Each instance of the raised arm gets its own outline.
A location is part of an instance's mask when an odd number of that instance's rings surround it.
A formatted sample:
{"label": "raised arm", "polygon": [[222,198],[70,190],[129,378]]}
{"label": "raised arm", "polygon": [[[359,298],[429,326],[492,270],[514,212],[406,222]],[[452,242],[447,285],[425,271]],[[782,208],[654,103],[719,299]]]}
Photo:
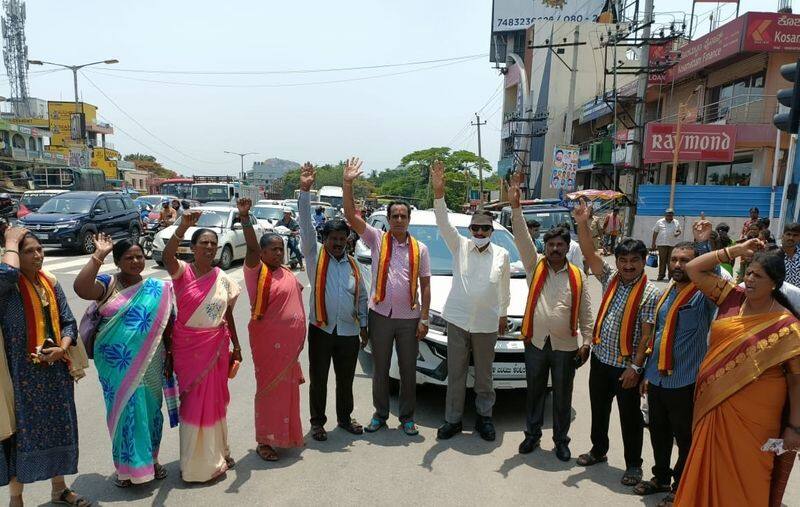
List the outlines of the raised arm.
{"label": "raised arm", "polygon": [[353,190],[353,182],[362,175],[362,163],[359,159],[354,157],[347,161],[343,172],[343,206],[346,219],[352,228],[358,235],[363,235],[365,229],[367,224],[363,219],[356,214]]}
{"label": "raised arm", "polygon": [[300,194],[298,198],[298,218],[300,230],[301,248],[303,255],[313,263],[313,257],[315,259],[317,252],[316,229],[311,214],[310,191],[315,181],[315,169],[309,161],[301,168],[300,185]]}
{"label": "raised arm", "polygon": [[573,216],[576,222],[578,236],[580,248],[585,261],[585,265],[589,267],[594,275],[599,277],[603,274],[604,262],[594,249],[594,244],[589,226],[589,210],[585,201],[581,201],[573,210]]}
{"label": "raised arm", "polygon": [[177,250],[180,242],[183,238],[187,230],[197,224],[202,213],[200,210],[188,210],[183,215],[173,234],[169,239],[165,247],[163,254],[163,261],[170,276],[175,276],[180,268],[180,265],[176,256]]}
{"label": "raised arm", "polygon": [[100,268],[103,264],[106,257],[113,250],[113,241],[109,235],[101,233],[93,236],[93,240],[95,247],[95,251],[89,259],[87,263],[81,270],[75,279],[73,285],[73,289],[78,296],[84,300],[95,301],[100,300],[103,296],[105,292],[105,287],[100,283],[96,279]]}
{"label": "raised arm", "polygon": [[520,184],[521,176],[521,172],[517,172],[511,177],[509,188],[509,199],[512,210],[512,214],[511,223],[514,240],[521,257],[522,262],[527,274],[531,275],[538,261],[538,252],[528,230],[524,217],[522,213],[520,201],[521,197]]}
{"label": "raised arm", "polygon": [[19,269],[20,265],[20,258],[19,245],[22,241],[22,240],[29,231],[27,229],[19,227],[8,227],[4,233],[5,247],[4,254],[2,258],[2,262],[13,268]]}
{"label": "raised arm", "polygon": [[436,222],[442,237],[451,253],[457,252],[460,244],[460,236],[456,229],[450,223],[447,214],[446,204],[444,198],[445,193],[444,170],[444,164],[438,160],[433,163],[431,170],[431,177],[434,193],[434,211]]}
{"label": "raised arm", "polygon": [[252,202],[249,198],[241,198],[237,200],[237,206],[239,213],[239,218],[242,225],[246,246],[245,265],[250,268],[254,268],[260,264],[260,252],[259,241],[256,236],[252,222],[254,218],[250,213]]}
{"label": "raised arm", "polygon": [[704,254],[692,260],[686,264],[685,270],[691,281],[695,283],[702,292],[713,301],[718,302],[724,288],[732,283],[723,279],[714,272],[720,262],[731,262],[737,257],[751,258],[758,251],[764,249],[764,243],[760,240],[755,238],[742,243]]}

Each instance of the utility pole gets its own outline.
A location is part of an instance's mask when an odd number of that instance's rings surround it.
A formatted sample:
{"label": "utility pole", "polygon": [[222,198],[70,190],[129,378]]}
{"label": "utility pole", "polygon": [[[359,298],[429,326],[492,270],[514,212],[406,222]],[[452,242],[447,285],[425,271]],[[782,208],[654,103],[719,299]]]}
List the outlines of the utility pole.
{"label": "utility pole", "polygon": [[224,153],[229,154],[240,156],[241,163],[240,180],[243,183],[245,179],[244,174],[244,168],[243,161],[245,156],[250,155],[254,155],[258,153],[256,152],[251,152],[243,153],[227,151],[224,151]]}
{"label": "utility pole", "polygon": [[679,160],[679,155],[681,143],[682,142],[681,129],[683,118],[685,114],[685,104],[679,103],[674,139],[673,158],[669,204],[669,209],[674,209],[674,201],[676,186],[677,172]]}
{"label": "utility pole", "polygon": [[476,118],[476,122],[471,122],[471,126],[472,125],[477,127],[478,145],[478,155],[480,160],[478,165],[479,173],[479,207],[482,207],[483,203],[484,183],[483,179],[482,164],[482,154],[481,131],[481,126],[486,125],[486,121],[481,122],[479,114],[475,113]]}
{"label": "utility pole", "polygon": [[[648,72],[644,72],[638,76],[635,112],[634,118],[635,132],[633,160],[638,161],[639,169],[644,169],[644,137],[646,118],[646,94],[650,74],[649,70],[650,64],[649,58],[650,50],[651,25],[653,21],[654,0],[645,0],[643,21],[642,38],[645,43],[641,46],[640,65],[648,68]],[[633,202],[637,203],[638,187],[637,176],[634,174],[632,186]],[[633,218],[629,216],[628,223],[628,235],[633,231]],[[672,207],[672,201],[669,206]]]}
{"label": "utility pole", "polygon": [[575,95],[577,72],[578,53],[579,29],[580,25],[576,24],[574,32],[574,43],[572,59],[571,73],[569,93],[568,104],[568,109],[566,115],[566,123],[565,144],[569,145],[572,144],[575,103]]}

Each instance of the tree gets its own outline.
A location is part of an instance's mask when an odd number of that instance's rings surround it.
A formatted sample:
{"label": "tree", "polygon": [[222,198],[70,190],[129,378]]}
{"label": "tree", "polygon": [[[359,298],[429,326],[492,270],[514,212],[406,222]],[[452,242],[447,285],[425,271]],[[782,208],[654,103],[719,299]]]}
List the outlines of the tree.
{"label": "tree", "polygon": [[145,154],[136,153],[126,155],[123,160],[133,162],[136,169],[145,171],[157,177],[164,178],[174,178],[178,176],[176,172],[164,167],[158,162],[154,156]]}
{"label": "tree", "polygon": [[[324,186],[342,186],[344,162],[340,162],[335,165],[325,164],[316,167],[315,188],[318,189]],[[296,169],[287,172],[280,180],[283,186],[282,195],[286,198],[293,198],[295,190],[299,188],[300,170]],[[354,185],[354,196],[357,198],[366,198],[375,192],[375,185],[367,179],[359,179]]]}

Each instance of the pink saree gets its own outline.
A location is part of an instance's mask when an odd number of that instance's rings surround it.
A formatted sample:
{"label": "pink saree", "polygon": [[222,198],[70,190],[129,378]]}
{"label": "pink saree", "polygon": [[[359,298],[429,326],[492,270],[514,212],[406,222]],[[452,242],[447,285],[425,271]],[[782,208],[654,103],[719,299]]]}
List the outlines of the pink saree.
{"label": "pink saree", "polygon": [[191,265],[183,264],[174,281],[175,293],[178,311],[174,327],[172,342],[174,369],[178,381],[180,396],[180,456],[182,479],[188,482],[205,482],[225,472],[228,468],[226,459],[229,455],[227,436],[226,412],[230,397],[228,389],[229,345],[230,336],[224,317],[228,305],[233,305],[239,290],[218,267],[197,279]]}
{"label": "pink saree", "polygon": [[[251,319],[248,326],[249,337],[256,377],[255,414],[255,430],[257,443],[282,448],[302,447],[304,443],[300,411],[300,386],[304,381],[298,358],[304,347],[306,320],[301,291],[302,287],[292,273],[284,268],[273,271],[267,310],[261,319]],[[245,282],[251,302],[256,300],[259,274],[263,264],[255,268],[244,267]]]}

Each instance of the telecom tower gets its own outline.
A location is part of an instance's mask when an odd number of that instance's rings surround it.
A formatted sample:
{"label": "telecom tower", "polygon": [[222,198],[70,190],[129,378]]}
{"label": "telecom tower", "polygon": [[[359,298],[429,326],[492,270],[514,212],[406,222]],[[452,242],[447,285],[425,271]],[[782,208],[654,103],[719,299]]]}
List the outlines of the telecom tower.
{"label": "telecom tower", "polygon": [[19,117],[30,117],[28,103],[28,49],[26,42],[24,29],[26,15],[25,2],[18,0],[2,0],[3,14],[1,23],[3,42],[3,58],[8,76],[11,96],[9,100],[12,104],[14,114]]}

